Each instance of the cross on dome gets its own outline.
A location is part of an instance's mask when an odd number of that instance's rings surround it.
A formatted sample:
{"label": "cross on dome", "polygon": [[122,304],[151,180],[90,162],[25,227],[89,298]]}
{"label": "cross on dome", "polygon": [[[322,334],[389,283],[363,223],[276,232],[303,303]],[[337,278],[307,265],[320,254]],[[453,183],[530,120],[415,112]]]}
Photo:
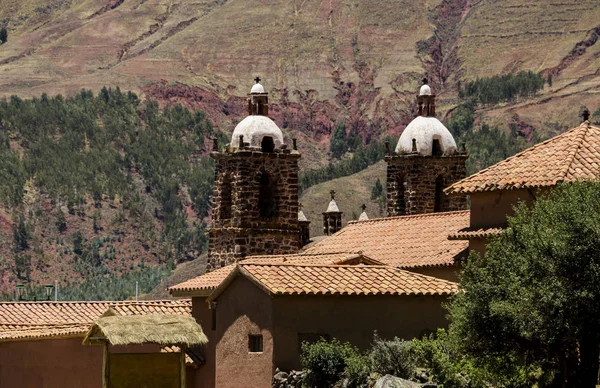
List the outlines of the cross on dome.
{"label": "cross on dome", "polygon": [[261,78],[257,76],[255,79],[254,79],[257,84],[260,83],[261,79]]}

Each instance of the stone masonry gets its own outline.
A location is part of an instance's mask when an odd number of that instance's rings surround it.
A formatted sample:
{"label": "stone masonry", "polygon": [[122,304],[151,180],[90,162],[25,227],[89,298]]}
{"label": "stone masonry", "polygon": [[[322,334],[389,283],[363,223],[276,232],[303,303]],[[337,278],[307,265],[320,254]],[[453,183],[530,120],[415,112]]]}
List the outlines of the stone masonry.
{"label": "stone masonry", "polygon": [[212,152],[211,156],[215,159],[215,187],[212,210],[213,224],[209,231],[209,255],[207,271],[211,271],[251,255],[282,254],[297,253],[300,243],[300,227],[298,219],[298,162],[300,155],[296,150],[278,149],[273,152],[263,152],[250,146],[240,150],[220,152]]}
{"label": "stone masonry", "polygon": [[387,200],[388,216],[408,215],[446,211],[462,210],[467,208],[466,196],[448,196],[443,193],[443,189],[456,182],[466,177],[466,168],[465,163],[467,156],[465,151],[457,154],[446,156],[424,156],[417,153],[407,154],[390,154],[385,157],[387,164]]}

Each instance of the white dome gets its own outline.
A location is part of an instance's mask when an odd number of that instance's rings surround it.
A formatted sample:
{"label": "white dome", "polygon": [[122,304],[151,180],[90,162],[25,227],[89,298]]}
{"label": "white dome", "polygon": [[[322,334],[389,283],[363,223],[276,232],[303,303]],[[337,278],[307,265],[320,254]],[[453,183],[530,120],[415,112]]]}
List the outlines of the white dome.
{"label": "white dome", "polygon": [[421,86],[420,90],[419,95],[423,96],[426,95],[428,96],[432,94],[431,92],[431,88],[426,84],[425,84]]}
{"label": "white dome", "polygon": [[456,153],[457,149],[456,143],[448,129],[436,118],[419,116],[412,121],[404,130],[398,142],[395,153],[411,153],[413,148],[413,139],[416,139],[416,147],[419,154],[428,156],[432,155],[433,140],[438,139],[443,154],[452,154]]}
{"label": "white dome", "polygon": [[244,138],[243,141],[250,144],[250,146],[261,147],[262,139],[266,136],[272,136],[275,148],[279,148],[283,143],[283,136],[282,132],[273,120],[265,116],[259,115],[251,115],[242,120],[234,129],[231,142],[231,146],[235,148],[239,148],[239,136],[243,134]]}
{"label": "white dome", "polygon": [[265,93],[264,87],[259,83],[257,83],[252,86],[250,94],[251,93]]}

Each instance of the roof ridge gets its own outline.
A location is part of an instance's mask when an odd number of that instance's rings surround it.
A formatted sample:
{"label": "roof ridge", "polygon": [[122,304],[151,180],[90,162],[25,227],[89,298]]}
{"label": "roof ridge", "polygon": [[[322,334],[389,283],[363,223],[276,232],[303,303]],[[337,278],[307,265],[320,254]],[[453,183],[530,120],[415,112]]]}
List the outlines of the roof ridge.
{"label": "roof ridge", "polygon": [[188,298],[184,298],[180,299],[172,299],[150,300],[140,300],[136,301],[132,300],[116,301],[96,301],[76,300],[78,301],[65,300],[53,301],[55,300],[47,301],[0,301],[0,305],[12,304],[33,305],[61,304],[83,304],[81,303],[90,304],[154,304],[160,302],[165,302],[171,304],[182,304],[189,303],[191,300]]}
{"label": "roof ridge", "polygon": [[311,253],[303,252],[299,253],[283,254],[259,255],[248,256],[237,262],[240,263],[249,260],[253,258],[278,257],[282,257],[303,256],[301,257],[308,256],[320,256],[340,254],[356,254],[361,251],[353,251],[349,250],[347,251],[345,250],[343,251],[322,252],[316,253]]}
{"label": "roof ridge", "polygon": [[580,126],[573,129],[582,129],[582,131],[576,135],[576,141],[574,141],[572,146],[573,148],[571,155],[569,157],[570,160],[568,162],[562,177],[564,181],[570,169],[574,162],[576,156],[581,147],[583,141],[590,128],[589,123],[583,122]]}
{"label": "roof ridge", "polygon": [[424,218],[444,216],[452,215],[462,213],[469,213],[470,209],[465,210],[458,210],[442,212],[425,213],[409,215],[405,215],[384,217],[370,219],[361,221],[357,220],[352,220],[347,223],[349,224],[356,224],[360,223],[360,224],[380,222],[390,220],[403,219]]}
{"label": "roof ridge", "polygon": [[250,265],[257,266],[279,266],[302,267],[317,267],[340,268],[383,268],[393,270],[401,270],[398,268],[393,266],[385,265],[363,265],[341,264],[325,264],[303,263],[292,263],[288,262],[282,263],[248,263],[238,262],[237,265],[242,266],[246,266]]}
{"label": "roof ridge", "polygon": [[572,128],[560,134],[543,141],[539,143],[533,145],[518,153],[507,158],[492,165],[458,181],[447,187],[444,191],[448,194],[453,193],[454,191],[453,187],[457,186],[463,182],[487,173],[491,169],[497,166],[503,165],[509,162],[533,151],[548,143],[553,142],[564,137],[577,130],[582,128],[583,122],[582,125]]}

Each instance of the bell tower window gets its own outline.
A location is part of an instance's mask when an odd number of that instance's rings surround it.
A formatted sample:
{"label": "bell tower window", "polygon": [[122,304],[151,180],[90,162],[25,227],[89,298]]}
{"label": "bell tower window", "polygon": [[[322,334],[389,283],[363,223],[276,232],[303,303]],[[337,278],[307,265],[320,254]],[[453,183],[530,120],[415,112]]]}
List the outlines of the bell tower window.
{"label": "bell tower window", "polygon": [[406,176],[402,176],[397,179],[397,214],[402,215],[406,214],[406,199],[405,197],[407,182]]}
{"label": "bell tower window", "polygon": [[274,218],[276,214],[275,186],[272,177],[267,173],[265,172],[260,175],[259,199],[258,203],[259,209],[259,213],[260,217],[265,218]]}
{"label": "bell tower window", "polygon": [[440,139],[434,138],[432,144],[432,155],[435,156],[442,156],[443,152],[440,142]]}
{"label": "bell tower window", "polygon": [[275,145],[274,144],[273,138],[270,136],[264,136],[261,142],[261,148],[262,152],[270,153],[274,152]]}
{"label": "bell tower window", "polygon": [[222,220],[226,220],[231,218],[232,198],[232,193],[231,180],[229,174],[224,174],[221,186],[221,198],[219,212],[219,218]]}
{"label": "bell tower window", "polygon": [[444,205],[443,207],[443,203],[445,199],[445,195],[443,191],[444,187],[444,180],[442,175],[441,175],[436,178],[435,184],[434,207],[434,212],[439,212],[443,211]]}

